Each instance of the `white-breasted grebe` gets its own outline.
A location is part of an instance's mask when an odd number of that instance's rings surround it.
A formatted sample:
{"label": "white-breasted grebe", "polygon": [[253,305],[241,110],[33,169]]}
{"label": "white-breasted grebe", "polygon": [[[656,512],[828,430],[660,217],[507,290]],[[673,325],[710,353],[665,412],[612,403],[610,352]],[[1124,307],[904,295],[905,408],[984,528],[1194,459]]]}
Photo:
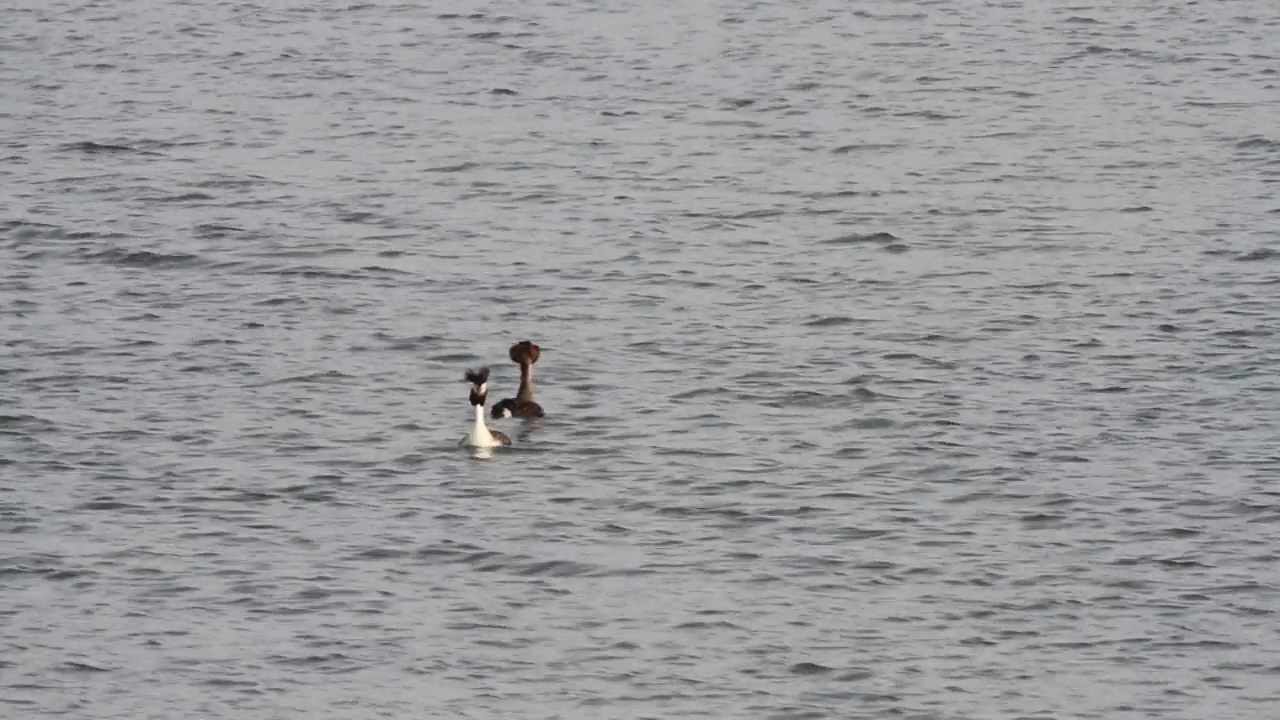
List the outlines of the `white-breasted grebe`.
{"label": "white-breasted grebe", "polygon": [[504,399],[495,404],[493,411],[493,418],[539,418],[545,416],[541,406],[533,400],[532,367],[540,358],[540,346],[526,340],[513,344],[509,350],[509,358],[519,365],[522,372],[517,397]]}
{"label": "white-breasted grebe", "polygon": [[490,370],[487,366],[476,370],[468,370],[465,374],[465,379],[472,384],[470,395],[470,402],[474,409],[474,424],[470,432],[462,439],[461,444],[476,448],[488,448],[511,445],[511,441],[508,436],[500,432],[488,429],[485,423],[484,410],[487,394],[487,382]]}

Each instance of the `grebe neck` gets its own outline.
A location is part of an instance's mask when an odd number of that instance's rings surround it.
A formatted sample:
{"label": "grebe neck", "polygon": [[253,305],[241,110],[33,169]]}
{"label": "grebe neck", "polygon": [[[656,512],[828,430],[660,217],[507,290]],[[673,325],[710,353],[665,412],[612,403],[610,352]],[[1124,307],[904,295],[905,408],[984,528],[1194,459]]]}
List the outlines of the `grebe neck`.
{"label": "grebe neck", "polygon": [[473,447],[492,447],[495,443],[495,439],[493,435],[486,425],[484,418],[484,405],[480,404],[474,404],[475,418],[473,428],[466,438]]}
{"label": "grebe neck", "polygon": [[532,365],[528,363],[521,363],[521,374],[520,383],[517,395],[517,399],[528,402],[533,400],[532,369]]}

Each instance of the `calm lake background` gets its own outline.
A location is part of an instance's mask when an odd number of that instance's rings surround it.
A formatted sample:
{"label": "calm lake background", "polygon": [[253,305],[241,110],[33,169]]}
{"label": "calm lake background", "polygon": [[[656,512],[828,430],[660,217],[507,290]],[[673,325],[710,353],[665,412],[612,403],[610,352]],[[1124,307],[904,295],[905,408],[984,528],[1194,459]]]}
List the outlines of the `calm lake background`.
{"label": "calm lake background", "polygon": [[[545,718],[1274,719],[1280,712],[1280,22],[1274,0],[1059,3],[929,1],[517,2],[14,0],[0,14],[0,718]],[[517,444],[482,461],[456,446],[471,421],[463,370],[490,363],[494,401],[515,392],[507,346],[525,337],[541,344],[537,396],[549,415],[539,424],[497,423]]]}

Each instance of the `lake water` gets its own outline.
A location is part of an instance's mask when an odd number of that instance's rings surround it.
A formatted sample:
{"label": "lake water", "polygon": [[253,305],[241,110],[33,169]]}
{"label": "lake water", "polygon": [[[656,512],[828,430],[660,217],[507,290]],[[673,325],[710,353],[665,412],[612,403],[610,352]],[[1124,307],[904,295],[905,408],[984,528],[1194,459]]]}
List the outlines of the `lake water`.
{"label": "lake water", "polygon": [[[1280,711],[1280,23],[1274,0],[1051,4],[946,0],[835,2],[207,2],[14,0],[0,15],[0,718],[536,718],[1273,719]],[[481,460],[456,445],[471,423],[464,369],[492,365],[492,400],[512,395],[517,375],[506,348],[525,337],[542,345],[535,375],[544,421],[495,423],[517,442]]]}

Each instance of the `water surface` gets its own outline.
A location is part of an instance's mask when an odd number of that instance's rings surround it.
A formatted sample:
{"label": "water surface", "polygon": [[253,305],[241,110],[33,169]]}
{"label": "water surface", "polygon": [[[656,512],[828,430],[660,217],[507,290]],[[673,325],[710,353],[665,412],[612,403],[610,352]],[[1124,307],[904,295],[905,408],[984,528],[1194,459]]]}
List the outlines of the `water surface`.
{"label": "water surface", "polygon": [[[1,716],[100,718],[939,718],[1274,718],[1280,697],[1280,513],[1276,362],[1280,360],[1280,21],[1267,0],[1037,7],[995,2],[643,3],[76,2],[16,1],[0,11],[0,680]],[[544,422],[499,424],[518,444],[481,462],[456,447],[469,422],[463,369],[493,364],[493,399],[515,392],[507,345],[526,337],[543,347],[536,374]]]}

